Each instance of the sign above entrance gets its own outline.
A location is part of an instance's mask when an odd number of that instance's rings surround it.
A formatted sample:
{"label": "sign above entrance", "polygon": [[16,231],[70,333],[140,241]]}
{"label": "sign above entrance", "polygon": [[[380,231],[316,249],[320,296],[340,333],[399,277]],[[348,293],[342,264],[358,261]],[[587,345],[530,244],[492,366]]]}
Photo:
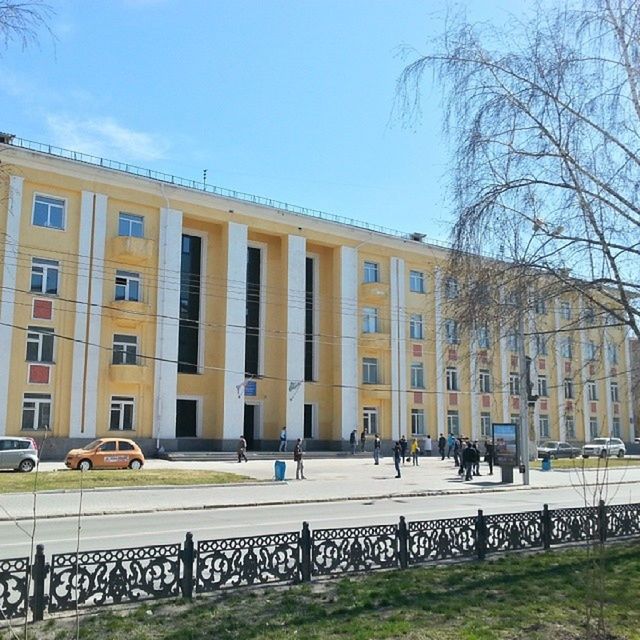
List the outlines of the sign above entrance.
{"label": "sign above entrance", "polygon": [[245,383],[245,396],[251,396],[255,397],[257,394],[257,382],[254,380],[250,380]]}

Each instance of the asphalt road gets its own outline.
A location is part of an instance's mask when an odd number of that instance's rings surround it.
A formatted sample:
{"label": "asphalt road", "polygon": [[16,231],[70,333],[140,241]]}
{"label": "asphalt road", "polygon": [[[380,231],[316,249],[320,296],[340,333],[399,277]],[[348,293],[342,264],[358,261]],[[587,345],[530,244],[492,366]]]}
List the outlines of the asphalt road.
{"label": "asphalt road", "polygon": [[[381,500],[236,507],[220,509],[185,511],[165,511],[140,514],[85,516],[78,522],[78,518],[51,518],[38,520],[34,540],[45,545],[45,553],[72,552],[79,546],[80,550],[106,549],[181,542],[187,530],[193,532],[195,539],[234,537],[299,530],[303,521],[308,521],[312,529],[392,523],[403,515],[409,520],[449,518],[475,514],[481,508],[487,514],[541,509],[545,502],[552,508],[584,506],[585,500],[576,487],[566,487],[507,492],[492,492],[405,498],[398,497]],[[32,521],[24,520],[17,523],[7,521],[0,523],[0,558],[19,557],[30,554]],[[640,502],[640,483],[631,483],[610,488],[605,498],[608,503]]]}

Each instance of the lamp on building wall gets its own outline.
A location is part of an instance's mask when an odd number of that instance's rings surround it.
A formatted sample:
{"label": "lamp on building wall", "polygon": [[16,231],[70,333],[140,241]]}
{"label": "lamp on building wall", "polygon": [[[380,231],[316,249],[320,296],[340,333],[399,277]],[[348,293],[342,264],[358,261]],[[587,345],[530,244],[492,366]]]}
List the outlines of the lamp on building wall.
{"label": "lamp on building wall", "polygon": [[288,390],[290,395],[289,397],[289,401],[292,401],[299,389],[303,383],[303,379],[299,381],[295,381],[297,382],[292,381],[289,383]]}

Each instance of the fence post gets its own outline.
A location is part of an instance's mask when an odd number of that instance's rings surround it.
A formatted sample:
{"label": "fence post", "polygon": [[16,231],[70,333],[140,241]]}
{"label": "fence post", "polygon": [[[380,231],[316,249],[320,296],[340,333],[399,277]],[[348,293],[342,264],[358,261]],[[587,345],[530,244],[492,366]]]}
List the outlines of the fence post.
{"label": "fence post", "polygon": [[311,554],[312,548],[311,539],[311,535],[308,522],[304,521],[302,526],[302,530],[300,538],[300,547],[301,551],[300,566],[300,575],[303,582],[311,582]]}
{"label": "fence post", "polygon": [[476,521],[476,538],[477,556],[479,560],[484,560],[486,555],[487,539],[487,535],[485,518],[483,514],[483,510],[479,509]]}
{"label": "fence post", "polygon": [[193,593],[193,567],[195,554],[194,553],[194,545],[192,532],[187,532],[183,546],[183,548],[180,553],[180,559],[182,563],[182,573],[181,588],[182,596],[187,599],[192,599]]}
{"label": "fence post", "polygon": [[548,507],[548,504],[544,504],[542,514],[542,536],[543,548],[546,550],[550,549],[551,546],[552,530],[551,513]]}
{"label": "fence post", "polygon": [[44,552],[44,545],[38,544],[36,548],[31,574],[33,582],[33,596],[31,600],[31,606],[34,622],[42,621],[46,604],[45,591],[45,579],[47,571]]}
{"label": "fence post", "polygon": [[400,516],[398,528],[399,554],[400,567],[405,570],[408,566],[408,530],[404,516]]}
{"label": "fence post", "polygon": [[601,544],[605,544],[607,537],[607,515],[606,508],[604,500],[600,499],[597,510],[597,516],[598,530],[599,540]]}

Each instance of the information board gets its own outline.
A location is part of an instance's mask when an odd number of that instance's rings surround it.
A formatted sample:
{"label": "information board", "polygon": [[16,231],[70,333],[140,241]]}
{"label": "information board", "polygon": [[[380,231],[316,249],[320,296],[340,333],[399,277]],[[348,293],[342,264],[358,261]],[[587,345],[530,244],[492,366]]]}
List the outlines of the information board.
{"label": "information board", "polygon": [[492,426],[496,463],[501,466],[509,466],[514,467],[518,466],[518,429],[517,425],[510,423],[493,423]]}

